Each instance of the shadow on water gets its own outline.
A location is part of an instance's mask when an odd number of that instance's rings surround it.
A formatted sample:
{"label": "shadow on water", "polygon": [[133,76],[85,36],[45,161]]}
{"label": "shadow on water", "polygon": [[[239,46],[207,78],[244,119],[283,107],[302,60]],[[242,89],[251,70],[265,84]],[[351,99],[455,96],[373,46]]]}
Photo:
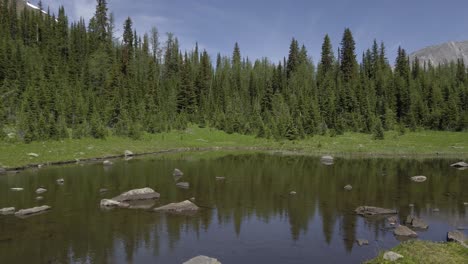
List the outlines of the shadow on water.
{"label": "shadow on water", "polygon": [[[357,263],[374,257],[379,250],[390,248],[399,243],[383,218],[367,219],[355,215],[354,210],[359,205],[372,205],[397,209],[402,223],[408,214],[418,215],[431,225],[428,230],[418,232],[421,239],[444,241],[446,232],[459,226],[468,226],[467,207],[462,203],[468,201],[468,171],[461,171],[448,167],[452,160],[358,159],[336,159],[333,166],[324,166],[317,157],[289,156],[258,154],[227,155],[219,157],[206,157],[201,154],[186,153],[168,156],[155,156],[115,162],[114,166],[106,168],[99,164],[75,165],[24,171],[19,174],[0,177],[0,208],[13,206],[19,209],[45,204],[52,206],[52,211],[22,220],[12,216],[0,216],[0,263],[70,263],[81,262],[104,263],[180,263],[196,255],[204,254],[216,257],[224,263],[308,263],[312,261],[332,263]],[[161,193],[161,198],[156,205],[179,201],[195,197],[197,204],[204,208],[193,217],[165,215],[144,210],[121,209],[104,211],[99,208],[99,199],[110,198],[130,189],[150,187]],[[188,190],[177,188],[172,172],[175,167],[186,173],[180,180],[191,183]],[[42,201],[36,201],[35,191],[40,185],[48,189]],[[408,177],[424,174],[429,179],[423,183],[412,183]],[[369,240],[370,246],[359,247],[354,241],[361,238]],[[23,192],[11,192],[11,187],[24,187]],[[342,188],[349,183],[354,187],[351,192]],[[55,183],[58,178],[65,178],[65,185]],[[101,188],[106,188],[109,192],[99,193]],[[226,177],[221,182],[215,177]],[[297,195],[289,195],[294,190]]]}

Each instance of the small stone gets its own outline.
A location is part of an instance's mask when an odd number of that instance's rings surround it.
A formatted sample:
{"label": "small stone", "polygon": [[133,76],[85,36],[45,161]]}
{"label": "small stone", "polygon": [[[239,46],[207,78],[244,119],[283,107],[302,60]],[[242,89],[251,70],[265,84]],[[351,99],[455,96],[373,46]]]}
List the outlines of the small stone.
{"label": "small stone", "polygon": [[178,203],[171,203],[167,205],[159,207],[154,209],[154,211],[159,212],[164,212],[176,214],[189,214],[187,215],[195,214],[199,209],[199,207],[190,201],[189,200],[185,200],[185,201]]}
{"label": "small stone", "polygon": [[7,215],[14,214],[15,212],[15,208],[13,207],[7,207],[9,208],[4,208],[0,209],[0,215]]}
{"label": "small stone", "polygon": [[463,202],[464,206],[468,206],[468,202],[464,202],[464,204]]}
{"label": "small stone", "polygon": [[133,152],[129,150],[125,150],[124,155],[126,157],[132,156],[135,154]]}
{"label": "small stone", "polygon": [[108,189],[104,188],[103,188],[98,191],[101,193],[109,192],[108,191]]}
{"label": "small stone", "polygon": [[0,167],[0,175],[5,174],[6,174],[6,169],[2,167]]}
{"label": "small stone", "polygon": [[212,258],[205,256],[200,255],[200,256],[195,257],[183,263],[184,264],[220,264],[222,263],[217,260],[218,259]]}
{"label": "small stone", "polygon": [[193,197],[189,199],[190,201],[195,202],[196,198],[194,197]]}
{"label": "small stone", "polygon": [[403,258],[403,256],[399,254],[392,251],[389,251],[385,253],[383,257],[385,261],[386,260],[390,261],[392,262],[397,260],[401,258]]}
{"label": "small stone", "polygon": [[411,237],[417,237],[417,233],[408,228],[408,227],[400,225],[401,226],[396,227],[394,231],[394,235],[398,236]]}
{"label": "small stone", "polygon": [[359,246],[368,245],[369,245],[369,241],[365,239],[357,239],[356,241]]}
{"label": "small stone", "polygon": [[288,194],[292,195],[296,195],[298,193],[296,191],[292,191]]}
{"label": "small stone", "polygon": [[24,209],[20,210],[15,213],[15,216],[19,217],[23,217],[37,214],[50,210],[51,208],[52,207],[45,205],[41,206],[32,208]]}
{"label": "small stone", "polygon": [[39,197],[36,197],[37,202],[38,201],[41,201],[45,198],[41,196],[37,196]]}
{"label": "small stone", "polygon": [[10,189],[13,191],[18,191],[16,192],[20,191],[23,191],[24,189],[25,188],[15,187]]}
{"label": "small stone", "polygon": [[101,208],[115,208],[113,207],[128,208],[130,205],[128,203],[120,202],[109,199],[102,199],[100,203]]}
{"label": "small stone", "polygon": [[322,156],[320,160],[322,164],[326,165],[328,166],[333,165],[334,161],[334,158],[332,156],[326,155],[328,156]]}
{"label": "small stone", "polygon": [[409,207],[414,207],[414,204],[409,204]]}
{"label": "small stone", "polygon": [[398,218],[395,216],[390,216],[392,217],[388,217],[387,220],[388,221],[390,225],[396,225],[398,222]]}
{"label": "small stone", "polygon": [[112,166],[113,164],[114,163],[108,160],[104,160],[106,161],[103,161],[103,165],[106,166]]}
{"label": "small stone", "polygon": [[216,177],[216,180],[221,181],[225,180],[225,177]]}
{"label": "small stone", "polygon": [[175,185],[180,188],[187,189],[191,186],[190,185],[188,182],[180,182]]}
{"label": "small stone", "polygon": [[440,212],[440,209],[438,208],[433,208],[432,211],[435,212]]}
{"label": "small stone", "polygon": [[417,183],[423,182],[427,180],[427,177],[425,176],[414,176],[410,178],[412,179],[411,180],[415,182],[419,182]]}
{"label": "small stone", "polygon": [[59,184],[64,184],[64,180],[62,177],[61,179],[57,179],[56,182]]}
{"label": "small stone", "polygon": [[462,162],[458,162],[450,165],[451,167],[460,168],[468,167],[468,163],[461,161]]}
{"label": "small stone", "polygon": [[27,155],[31,157],[37,157],[35,158],[39,157],[39,154],[35,153],[28,153]]}
{"label": "small stone", "polygon": [[351,191],[353,187],[350,185],[346,185],[344,188],[345,190],[350,191]]}
{"label": "small stone", "polygon": [[47,189],[43,188],[38,188],[36,191],[37,194],[41,194],[47,192]]}
{"label": "small stone", "polygon": [[182,171],[176,168],[175,170],[174,168],[173,176],[183,176],[184,175]]}

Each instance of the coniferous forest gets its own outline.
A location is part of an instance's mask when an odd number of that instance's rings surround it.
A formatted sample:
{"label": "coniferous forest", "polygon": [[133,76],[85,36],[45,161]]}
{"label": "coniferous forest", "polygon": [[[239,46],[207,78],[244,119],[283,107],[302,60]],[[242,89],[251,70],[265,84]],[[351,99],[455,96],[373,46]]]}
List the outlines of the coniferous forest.
{"label": "coniferous forest", "polygon": [[[169,33],[163,37],[155,27],[149,33],[137,33],[130,17],[121,25],[116,25],[105,0],[98,0],[94,17],[89,21],[69,21],[63,6],[56,15],[49,10],[47,14],[31,9],[18,10],[15,1],[0,0],[0,133],[13,130],[22,141],[29,142],[39,140],[88,137],[103,138],[110,135],[126,136],[137,139],[144,133],[156,133],[173,129],[184,129],[190,124],[212,127],[231,133],[252,134],[262,137],[298,139],[318,134],[338,135],[346,131],[371,133],[380,138],[385,130],[396,130],[400,131],[422,129],[460,131],[468,129],[468,73],[462,60],[446,65],[420,64],[417,59],[411,63],[404,48],[399,47],[396,62],[387,61],[385,44],[374,41],[364,54],[356,54],[354,40],[350,29],[345,29],[339,47],[332,47],[330,37],[324,36],[321,57],[314,65],[305,46],[292,38],[288,55],[281,62],[271,62],[268,58],[252,61],[242,56],[240,47],[236,42],[229,57],[219,54],[214,58],[196,46],[191,51],[182,51],[176,36]],[[123,27],[123,36],[116,36],[117,27]]]}

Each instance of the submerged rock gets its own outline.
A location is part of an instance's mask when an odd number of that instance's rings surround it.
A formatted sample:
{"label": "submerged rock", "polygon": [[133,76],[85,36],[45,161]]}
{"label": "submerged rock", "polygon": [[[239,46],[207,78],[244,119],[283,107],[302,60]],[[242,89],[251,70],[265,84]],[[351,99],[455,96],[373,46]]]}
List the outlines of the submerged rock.
{"label": "submerged rock", "polygon": [[187,189],[191,186],[190,185],[188,182],[180,182],[175,185],[180,188]]}
{"label": "submerged rock", "polygon": [[355,211],[358,215],[367,216],[379,215],[392,214],[397,214],[397,210],[382,208],[370,206],[359,206]]}
{"label": "submerged rock", "polygon": [[156,202],[155,200],[138,200],[136,201],[132,201],[126,202],[130,205],[129,206],[128,208],[133,209],[143,209],[147,210],[152,208],[155,206]]}
{"label": "submerged rock", "polygon": [[102,188],[98,191],[101,193],[109,192],[108,191],[108,189],[104,188]]}
{"label": "submerged rock", "polygon": [[7,207],[9,208],[4,208],[0,209],[0,215],[7,215],[14,214],[15,212],[15,207]]}
{"label": "submerged rock", "polygon": [[334,161],[334,158],[332,156],[328,156],[329,155],[325,156],[322,156],[320,160],[322,164],[327,165],[333,165]]}
{"label": "submerged rock", "polygon": [[416,232],[415,232],[409,228],[405,226],[399,225],[401,226],[396,227],[394,231],[394,235],[398,236],[411,237],[416,237],[418,236]]}
{"label": "submerged rock", "polygon": [[385,260],[391,261],[392,262],[405,257],[403,257],[403,256],[399,254],[392,251],[387,251],[389,252],[384,253],[383,258]]}
{"label": "submerged rock", "polygon": [[344,189],[348,191],[350,191],[354,188],[350,185],[346,185],[345,187],[344,185]]}
{"label": "submerged rock", "polygon": [[45,197],[39,196],[37,198],[36,196],[36,201],[42,201],[44,198]]}
{"label": "submerged rock", "polygon": [[118,202],[135,201],[140,200],[144,200],[159,199],[160,195],[160,194],[154,191],[153,189],[146,187],[147,188],[137,189],[131,190],[121,194],[118,196],[111,199]]}
{"label": "submerged rock", "polygon": [[182,171],[176,168],[175,170],[174,168],[173,176],[183,176],[184,175]]}
{"label": "submerged rock", "polygon": [[413,216],[409,215],[406,220],[405,223],[407,225],[409,225],[415,228],[426,229],[429,227],[423,220],[415,216]]}
{"label": "submerged rock", "polygon": [[47,192],[47,189],[43,188],[39,188],[35,191],[37,194],[41,194]]}
{"label": "submerged rock", "polygon": [[415,182],[423,182],[427,180],[427,177],[425,176],[415,176],[411,177],[411,180]]}
{"label": "submerged rock", "polygon": [[225,177],[216,177],[217,182],[218,181],[222,181],[225,180]]}
{"label": "submerged rock", "polygon": [[154,211],[159,212],[164,212],[178,214],[192,214],[196,213],[199,209],[199,207],[190,201],[189,200],[185,200],[185,201],[177,203],[172,203],[154,209]]}
{"label": "submerged rock", "polygon": [[13,191],[23,191],[24,189],[25,188],[15,187],[10,189]]}
{"label": "submerged rock", "polygon": [[451,167],[460,168],[464,168],[468,167],[468,163],[461,161],[450,165]]}
{"label": "submerged rock", "polygon": [[120,202],[114,200],[108,199],[102,199],[100,203],[101,208],[117,208],[115,207],[124,208],[128,208],[130,205],[128,203]]}
{"label": "submerged rock", "polygon": [[103,161],[103,165],[106,166],[112,166],[113,164],[114,163],[108,160],[104,160],[106,161]]}
{"label": "submerged rock", "polygon": [[30,216],[33,215],[41,213],[47,211],[51,209],[51,207],[46,205],[41,206],[25,209],[20,210],[15,213],[15,216],[20,217]]}
{"label": "submerged rock", "polygon": [[222,264],[217,259],[208,257],[206,256],[201,255],[196,257],[195,257],[183,263],[184,264]]}
{"label": "submerged rock", "polygon": [[357,239],[356,241],[359,246],[368,245],[369,245],[369,241],[365,239]]}

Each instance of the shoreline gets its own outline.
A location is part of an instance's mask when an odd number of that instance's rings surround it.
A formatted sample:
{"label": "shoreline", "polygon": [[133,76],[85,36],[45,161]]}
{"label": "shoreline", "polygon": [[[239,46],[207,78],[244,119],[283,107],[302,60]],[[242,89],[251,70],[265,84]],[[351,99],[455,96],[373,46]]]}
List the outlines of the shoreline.
{"label": "shoreline", "polygon": [[311,151],[296,149],[283,149],[271,147],[262,147],[254,146],[248,147],[244,146],[232,147],[224,147],[214,146],[212,147],[195,147],[173,148],[158,150],[147,152],[134,153],[131,155],[120,154],[108,155],[80,159],[66,160],[48,161],[40,163],[30,163],[22,166],[8,167],[3,167],[6,173],[17,172],[33,168],[40,168],[44,166],[57,166],[81,163],[91,163],[100,161],[117,159],[129,157],[139,157],[155,155],[179,153],[202,152],[214,152],[221,151],[230,152],[234,151],[257,152],[261,152],[276,155],[278,154],[288,156],[314,156],[318,157],[324,155],[332,155],[335,157],[352,159],[357,158],[369,159],[373,158],[396,159],[432,159],[436,158],[443,159],[459,159],[468,156],[468,153],[437,153],[433,154],[427,153],[416,154],[412,153],[383,153],[361,152],[333,152],[319,151],[315,152]]}

